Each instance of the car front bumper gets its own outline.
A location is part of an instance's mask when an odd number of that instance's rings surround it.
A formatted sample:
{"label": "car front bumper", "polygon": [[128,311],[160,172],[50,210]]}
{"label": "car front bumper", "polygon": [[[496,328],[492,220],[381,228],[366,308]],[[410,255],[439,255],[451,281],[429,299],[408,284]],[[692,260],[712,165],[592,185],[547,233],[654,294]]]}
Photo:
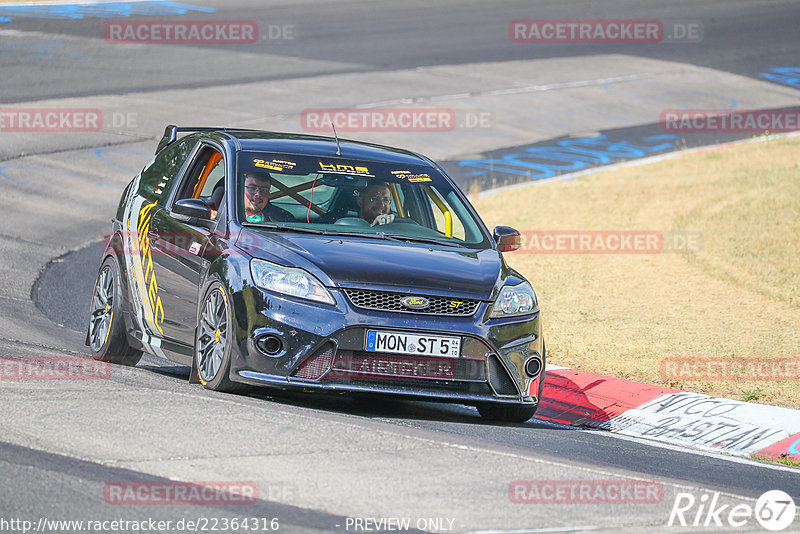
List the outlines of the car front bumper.
{"label": "car front bumper", "polygon": [[[232,351],[230,380],[256,385],[289,389],[378,394],[468,404],[496,403],[536,405],[543,389],[545,359],[539,312],[521,317],[489,320],[490,303],[481,301],[474,314],[467,316],[451,316],[371,310],[354,306],[342,290],[330,290],[336,301],[335,306],[312,303],[263,291],[257,288],[247,287],[233,295],[237,341]],[[366,331],[372,329],[424,335],[461,337],[460,357],[435,357],[369,352],[365,350]],[[269,355],[264,351],[263,339],[269,339],[281,349]],[[532,359],[538,360],[538,372],[531,375],[525,365]]]}

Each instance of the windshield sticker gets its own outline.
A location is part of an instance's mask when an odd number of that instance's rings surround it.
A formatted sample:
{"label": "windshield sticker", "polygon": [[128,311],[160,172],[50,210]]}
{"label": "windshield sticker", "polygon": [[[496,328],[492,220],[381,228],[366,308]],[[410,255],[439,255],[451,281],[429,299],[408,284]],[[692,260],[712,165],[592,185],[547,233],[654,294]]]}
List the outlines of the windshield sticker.
{"label": "windshield sticker", "polygon": [[332,174],[339,174],[359,176],[370,177],[374,177],[374,175],[370,173],[368,168],[363,166],[355,166],[344,164],[334,164],[336,163],[327,164],[320,161],[319,164],[321,172]]}
{"label": "windshield sticker", "polygon": [[408,181],[413,183],[420,182],[431,182],[432,180],[428,174],[423,173],[419,173],[415,174],[410,171],[400,170],[392,171],[391,170],[391,174],[395,176],[399,179],[408,179]]}
{"label": "windshield sticker", "polygon": [[263,217],[262,216],[257,214],[255,214],[247,216],[247,221],[253,223],[258,223],[263,221]]}
{"label": "windshield sticker", "polygon": [[284,160],[274,159],[268,162],[262,159],[254,159],[254,167],[262,168],[279,172],[287,169],[292,170],[296,165],[296,163]]}

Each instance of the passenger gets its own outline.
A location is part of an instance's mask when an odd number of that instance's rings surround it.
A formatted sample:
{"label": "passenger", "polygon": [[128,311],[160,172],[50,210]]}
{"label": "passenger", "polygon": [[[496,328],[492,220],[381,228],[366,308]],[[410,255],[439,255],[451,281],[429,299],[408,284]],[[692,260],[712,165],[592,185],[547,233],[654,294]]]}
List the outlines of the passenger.
{"label": "passenger", "polygon": [[390,212],[391,204],[391,193],[388,184],[384,182],[372,182],[362,191],[357,199],[360,217],[368,222],[372,226],[393,223],[395,215]]}
{"label": "passenger", "polygon": [[[244,172],[244,199],[246,220],[250,222],[260,222],[264,221],[277,222],[284,222],[293,221],[294,217],[287,211],[269,203],[269,198],[272,176],[268,173],[260,173]],[[260,216],[262,220],[254,220]]]}

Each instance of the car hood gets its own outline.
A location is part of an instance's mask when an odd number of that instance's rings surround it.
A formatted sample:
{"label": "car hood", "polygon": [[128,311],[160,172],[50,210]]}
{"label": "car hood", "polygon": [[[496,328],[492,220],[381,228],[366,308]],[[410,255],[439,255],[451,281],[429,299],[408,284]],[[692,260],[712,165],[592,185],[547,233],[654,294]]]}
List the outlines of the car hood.
{"label": "car hood", "polygon": [[492,249],[476,250],[464,248],[348,236],[343,237],[249,230],[243,229],[236,244],[251,255],[283,265],[300,267],[312,273],[328,287],[381,289],[435,294],[483,300],[493,300],[497,283],[508,275],[508,270],[499,252]]}

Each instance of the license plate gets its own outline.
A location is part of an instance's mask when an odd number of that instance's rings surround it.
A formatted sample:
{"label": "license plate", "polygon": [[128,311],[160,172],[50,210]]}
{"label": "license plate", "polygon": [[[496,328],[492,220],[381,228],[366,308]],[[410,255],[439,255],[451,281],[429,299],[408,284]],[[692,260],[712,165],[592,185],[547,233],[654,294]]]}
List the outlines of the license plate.
{"label": "license plate", "polygon": [[457,337],[415,334],[373,330],[368,330],[365,343],[365,350],[369,352],[376,352],[446,357],[459,357],[461,337]]}

